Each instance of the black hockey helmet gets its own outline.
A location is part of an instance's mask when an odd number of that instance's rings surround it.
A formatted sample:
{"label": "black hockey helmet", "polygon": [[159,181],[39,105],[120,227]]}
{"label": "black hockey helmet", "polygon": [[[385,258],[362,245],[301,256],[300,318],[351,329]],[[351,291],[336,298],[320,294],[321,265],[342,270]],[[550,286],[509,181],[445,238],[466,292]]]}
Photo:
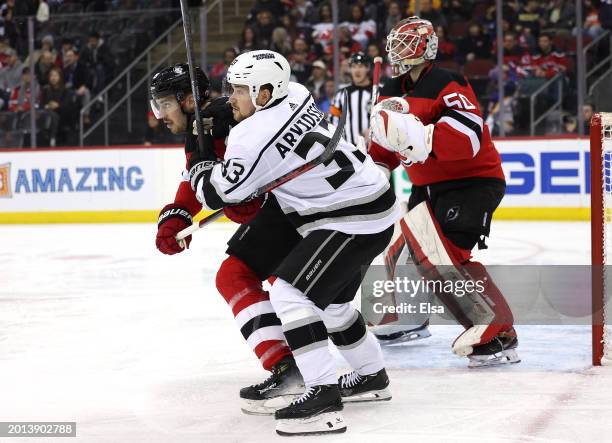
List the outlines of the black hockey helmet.
{"label": "black hockey helmet", "polygon": [[[154,74],[151,79],[150,92],[152,98],[151,102],[154,113],[155,111],[155,100],[163,97],[174,96],[178,104],[182,103],[187,94],[192,92],[191,84],[188,65],[185,63],[179,63],[172,66],[166,67]],[[203,100],[208,97],[209,79],[199,66],[194,68],[198,82],[200,97]],[[156,112],[156,117],[159,118]]]}
{"label": "black hockey helmet", "polygon": [[354,64],[362,64],[366,66],[371,66],[371,58],[362,52],[357,52],[352,55],[349,61],[349,66],[353,65]]}

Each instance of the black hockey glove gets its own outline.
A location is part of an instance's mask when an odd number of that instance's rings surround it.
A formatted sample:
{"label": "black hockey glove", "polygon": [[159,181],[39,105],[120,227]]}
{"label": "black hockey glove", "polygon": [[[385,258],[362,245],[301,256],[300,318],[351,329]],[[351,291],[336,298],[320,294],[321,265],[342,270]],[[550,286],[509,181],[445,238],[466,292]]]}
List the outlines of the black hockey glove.
{"label": "black hockey glove", "polygon": [[231,106],[228,101],[228,97],[218,97],[211,100],[207,106],[203,110],[201,114],[203,120],[212,119],[211,124],[208,125],[214,138],[225,138],[229,134],[230,128],[237,124],[233,117],[233,112]]}

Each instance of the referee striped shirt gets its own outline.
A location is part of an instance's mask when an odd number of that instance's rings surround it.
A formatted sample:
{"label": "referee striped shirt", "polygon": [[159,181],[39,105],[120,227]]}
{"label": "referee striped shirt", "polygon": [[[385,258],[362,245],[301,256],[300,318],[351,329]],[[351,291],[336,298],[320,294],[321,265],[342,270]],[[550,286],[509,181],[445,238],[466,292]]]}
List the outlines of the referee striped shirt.
{"label": "referee striped shirt", "polygon": [[337,124],[343,108],[345,105],[343,98],[343,91],[347,89],[348,95],[348,112],[344,132],[344,136],[347,141],[353,144],[357,144],[358,137],[363,134],[365,130],[369,128],[369,116],[372,85],[366,86],[356,86],[352,84],[338,90],[330,107],[330,119],[332,124]]}

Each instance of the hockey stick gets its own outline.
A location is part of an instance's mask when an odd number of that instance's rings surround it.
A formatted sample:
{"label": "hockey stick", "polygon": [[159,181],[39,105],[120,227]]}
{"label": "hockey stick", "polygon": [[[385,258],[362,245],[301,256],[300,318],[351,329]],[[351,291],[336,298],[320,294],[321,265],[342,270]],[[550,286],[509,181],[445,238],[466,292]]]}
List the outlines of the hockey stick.
{"label": "hockey stick", "polygon": [[[325,147],[323,152],[317,157],[309,161],[289,172],[260,187],[248,197],[238,204],[240,204],[248,202],[274,189],[314,168],[319,165],[332,159],[339,141],[343,134],[347,113],[347,107],[344,107],[337,126],[330,140]],[[220,209],[201,220],[198,224],[195,223],[179,232],[175,238],[181,244],[183,239],[212,222],[219,218],[223,215],[223,210]],[[344,101],[348,100],[348,93],[344,90]]]}
{"label": "hockey stick", "polygon": [[[192,92],[195,104],[195,117],[197,132],[199,134],[205,134],[200,113],[201,100],[198,82],[193,61],[193,49],[192,42],[191,21],[186,0],[180,0],[185,43],[186,47],[187,60],[190,79]],[[198,147],[200,154],[204,155],[205,152],[204,141],[203,137],[197,137],[198,143]]]}
{"label": "hockey stick", "polygon": [[372,107],[377,103],[379,96],[379,86],[381,74],[381,70],[383,61],[382,57],[379,56],[374,58],[373,84],[372,87]]}
{"label": "hockey stick", "polygon": [[[381,72],[382,65],[383,61],[382,57],[378,56],[374,58],[374,66],[372,86],[372,94],[371,99],[370,110],[375,106],[378,100],[380,92],[379,87]],[[371,146],[372,140],[371,133],[368,133],[368,143],[367,150],[369,151]]]}

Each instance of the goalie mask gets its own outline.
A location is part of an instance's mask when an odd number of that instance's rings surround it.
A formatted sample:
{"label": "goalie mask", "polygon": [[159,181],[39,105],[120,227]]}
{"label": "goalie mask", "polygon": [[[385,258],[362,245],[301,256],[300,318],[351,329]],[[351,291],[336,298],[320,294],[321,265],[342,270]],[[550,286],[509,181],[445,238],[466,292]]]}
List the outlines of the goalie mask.
{"label": "goalie mask", "polygon": [[[189,66],[185,63],[179,63],[172,66],[164,68],[152,76],[151,81],[150,90],[151,98],[150,103],[152,111],[157,119],[162,119],[164,115],[180,107],[183,113],[186,113],[183,107],[184,102],[188,94],[192,93],[191,82],[189,72]],[[208,96],[209,79],[200,67],[194,67],[199,89],[200,99],[204,102]]]}
{"label": "goalie mask", "polygon": [[408,72],[414,67],[428,61],[435,60],[438,47],[438,38],[430,21],[414,16],[403,20],[394,26],[387,37],[386,50],[388,54],[388,59],[392,68],[392,77],[397,77]]}
{"label": "goalie mask", "polygon": [[[224,88],[226,92],[231,94],[232,85],[243,85],[248,86],[251,100],[257,112],[269,106],[277,100],[283,98],[288,95],[288,87],[291,71],[290,65],[284,56],[276,52],[268,50],[249,51],[236,57],[229,67],[226,76]],[[268,84],[272,86],[271,98],[264,106],[260,106],[255,103],[261,87]]]}

